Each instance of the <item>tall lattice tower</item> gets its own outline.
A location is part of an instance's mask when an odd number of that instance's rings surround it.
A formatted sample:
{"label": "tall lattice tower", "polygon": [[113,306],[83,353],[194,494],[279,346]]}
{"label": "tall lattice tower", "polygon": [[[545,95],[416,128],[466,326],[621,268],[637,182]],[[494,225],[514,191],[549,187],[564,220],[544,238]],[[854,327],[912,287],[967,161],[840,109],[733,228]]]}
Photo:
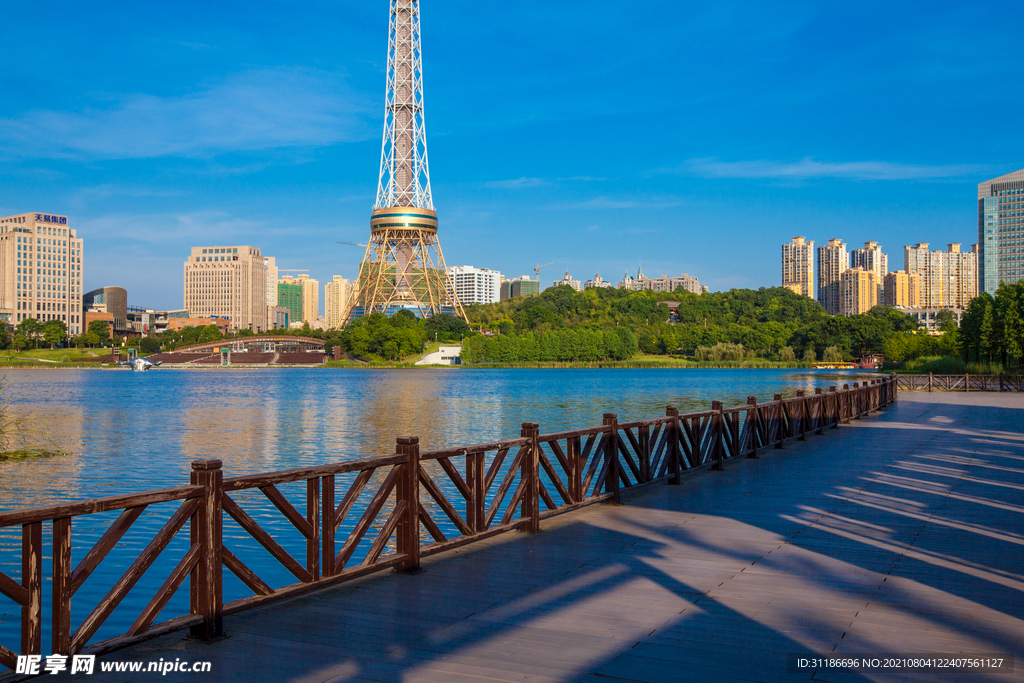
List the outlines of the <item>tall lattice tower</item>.
{"label": "tall lattice tower", "polygon": [[419,0],[390,0],[390,18],[384,128],[377,199],[370,219],[371,235],[360,269],[358,287],[350,317],[361,317],[377,311],[390,315],[408,309],[422,318],[449,312],[466,318],[447,274],[447,269],[437,236],[438,223],[431,196],[424,115],[421,41]]}

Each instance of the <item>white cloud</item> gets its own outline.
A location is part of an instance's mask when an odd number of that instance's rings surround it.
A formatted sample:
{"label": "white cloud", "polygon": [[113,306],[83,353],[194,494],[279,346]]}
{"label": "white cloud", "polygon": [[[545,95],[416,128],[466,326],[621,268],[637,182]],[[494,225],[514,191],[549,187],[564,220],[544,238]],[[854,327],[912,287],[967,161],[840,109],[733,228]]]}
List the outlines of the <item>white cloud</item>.
{"label": "white cloud", "polygon": [[490,189],[516,189],[537,187],[546,184],[545,180],[540,178],[524,177],[515,179],[485,182],[483,186]]}
{"label": "white cloud", "polygon": [[683,205],[683,201],[677,198],[621,199],[613,199],[602,196],[583,202],[559,206],[555,208],[576,209],[631,209],[635,208],[650,209],[668,208]]}
{"label": "white cloud", "polygon": [[906,180],[954,178],[983,172],[985,168],[975,165],[913,165],[879,161],[845,162],[820,162],[808,157],[796,162],[783,162],[764,160],[726,162],[713,158],[690,159],[672,172],[711,178],[755,178],[800,179],[826,177],[861,180]]}
{"label": "white cloud", "polygon": [[148,158],[165,156],[206,157],[220,152],[323,145],[366,138],[374,129],[365,118],[372,111],[369,98],[351,92],[340,75],[301,68],[272,68],[244,72],[181,96],[161,97],[145,94],[131,94],[118,97],[110,108],[88,108],[78,112],[39,110],[28,112],[16,119],[0,119],[0,151],[23,157]]}
{"label": "white cloud", "polygon": [[482,187],[490,189],[517,189],[538,187],[551,184],[557,182],[593,182],[607,180],[605,178],[586,176],[573,176],[571,177],[543,178],[531,177],[523,177],[515,179],[492,181],[482,183]]}

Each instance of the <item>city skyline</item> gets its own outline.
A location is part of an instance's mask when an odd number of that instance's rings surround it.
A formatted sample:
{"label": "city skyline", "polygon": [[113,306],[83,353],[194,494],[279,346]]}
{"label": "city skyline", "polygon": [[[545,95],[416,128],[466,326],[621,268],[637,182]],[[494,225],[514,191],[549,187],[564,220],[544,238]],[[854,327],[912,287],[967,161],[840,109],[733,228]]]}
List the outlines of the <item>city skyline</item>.
{"label": "city skyline", "polygon": [[[885,245],[975,243],[977,184],[1021,168],[1022,139],[1011,127],[992,139],[978,136],[990,111],[974,106],[974,94],[1019,71],[1012,21],[1022,10],[1007,2],[997,8],[1011,19],[981,31],[964,8],[948,3],[929,9],[889,8],[891,22],[876,22],[877,7],[723,6],[675,10],[686,48],[655,39],[667,2],[633,8],[602,2],[582,21],[571,8],[527,1],[513,12],[457,2],[424,4],[423,21],[433,40],[424,54],[435,195],[448,262],[519,273],[548,260],[581,275],[621,272],[642,259],[650,273],[696,273],[712,290],[776,285],[777,262],[762,257],[794,234],[841,237],[852,246],[874,239]],[[90,245],[83,290],[112,285],[128,288],[133,304],[165,309],[181,307],[181,258],[215,232],[218,242],[257,245],[282,267],[305,268],[320,282],[355,277],[361,250],[334,244],[338,239],[362,243],[379,160],[379,117],[386,46],[378,30],[388,6],[361,3],[339,10],[299,6],[283,17],[274,5],[218,6],[196,22],[201,5],[186,2],[170,17],[156,7],[117,16],[66,4],[44,17],[39,7],[15,6],[0,33],[13,46],[22,40],[19,26],[47,24],[47,51],[9,50],[0,91],[0,151],[4,156],[0,215],[40,210],[63,215]],[[1019,111],[1021,93],[997,88],[991,107]],[[655,86],[668,57],[683,65],[668,90]],[[680,112],[675,126],[641,124],[667,105]],[[649,259],[651,245],[670,239],[680,245],[656,262]],[[580,50],[615,36],[617,51]],[[463,59],[467,50],[492,55],[486,64]],[[485,163],[470,164],[485,149]]]}

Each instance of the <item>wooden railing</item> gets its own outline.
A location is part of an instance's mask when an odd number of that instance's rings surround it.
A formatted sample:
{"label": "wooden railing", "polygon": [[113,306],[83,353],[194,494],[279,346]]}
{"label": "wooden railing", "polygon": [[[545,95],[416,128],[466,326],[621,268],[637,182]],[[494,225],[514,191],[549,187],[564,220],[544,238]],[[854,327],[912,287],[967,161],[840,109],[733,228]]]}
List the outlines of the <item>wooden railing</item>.
{"label": "wooden railing", "polygon": [[930,373],[926,375],[897,375],[897,381],[899,389],[910,391],[1004,391],[1024,391],[1024,375],[974,375],[970,374],[956,375],[937,375]]}
{"label": "wooden railing", "polygon": [[[422,557],[513,529],[537,533],[544,518],[598,502],[620,503],[621,493],[658,482],[678,484],[687,472],[722,468],[729,460],[758,457],[759,451],[857,419],[896,400],[897,381],[887,378],[784,399],[779,394],[764,404],[750,397],[745,405],[725,409],[717,400],[708,411],[680,415],[671,405],[663,417],[624,423],[608,412],[600,426],[542,435],[537,423],[523,423],[519,439],[421,453],[418,437],[399,437],[394,455],[285,471],[224,478],[219,460],[193,461],[190,484],[154,491],[0,514],[0,528],[22,526],[21,581],[0,573],[0,592],[21,608],[21,654],[42,654],[44,587],[51,585],[52,654],[101,653],[173,630],[189,628],[192,636],[209,640],[222,635],[222,616],[391,567],[407,572],[417,572]],[[73,598],[148,507],[164,505],[167,519],[123,573],[107,572],[113,585],[96,605],[82,605]],[[117,607],[166,553],[174,540],[181,556],[123,635],[98,641],[93,637]],[[305,557],[296,557],[244,508],[254,499],[265,498],[304,541]],[[72,561],[72,531],[74,519],[113,511],[121,513],[76,565]],[[276,589],[258,574],[273,565],[249,566],[240,555],[246,538],[260,546],[297,581]],[[189,612],[154,623],[188,578]],[[224,567],[237,577],[253,595],[224,602]],[[43,582],[44,524],[52,538],[52,582]],[[304,489],[304,512],[281,492],[289,484]],[[17,651],[0,645],[0,661],[13,668]],[[72,606],[89,611],[72,631]],[[230,540],[223,532],[231,519]]]}

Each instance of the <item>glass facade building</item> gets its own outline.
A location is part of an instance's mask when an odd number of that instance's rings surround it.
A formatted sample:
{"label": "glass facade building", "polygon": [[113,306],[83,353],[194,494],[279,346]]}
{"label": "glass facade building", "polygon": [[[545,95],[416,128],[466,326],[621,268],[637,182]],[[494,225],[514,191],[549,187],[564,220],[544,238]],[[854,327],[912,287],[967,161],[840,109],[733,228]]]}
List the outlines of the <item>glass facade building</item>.
{"label": "glass facade building", "polygon": [[1001,282],[1012,283],[1024,280],[1024,169],[983,182],[978,185],[978,225],[980,250],[979,267],[979,284],[982,291],[994,294]]}

